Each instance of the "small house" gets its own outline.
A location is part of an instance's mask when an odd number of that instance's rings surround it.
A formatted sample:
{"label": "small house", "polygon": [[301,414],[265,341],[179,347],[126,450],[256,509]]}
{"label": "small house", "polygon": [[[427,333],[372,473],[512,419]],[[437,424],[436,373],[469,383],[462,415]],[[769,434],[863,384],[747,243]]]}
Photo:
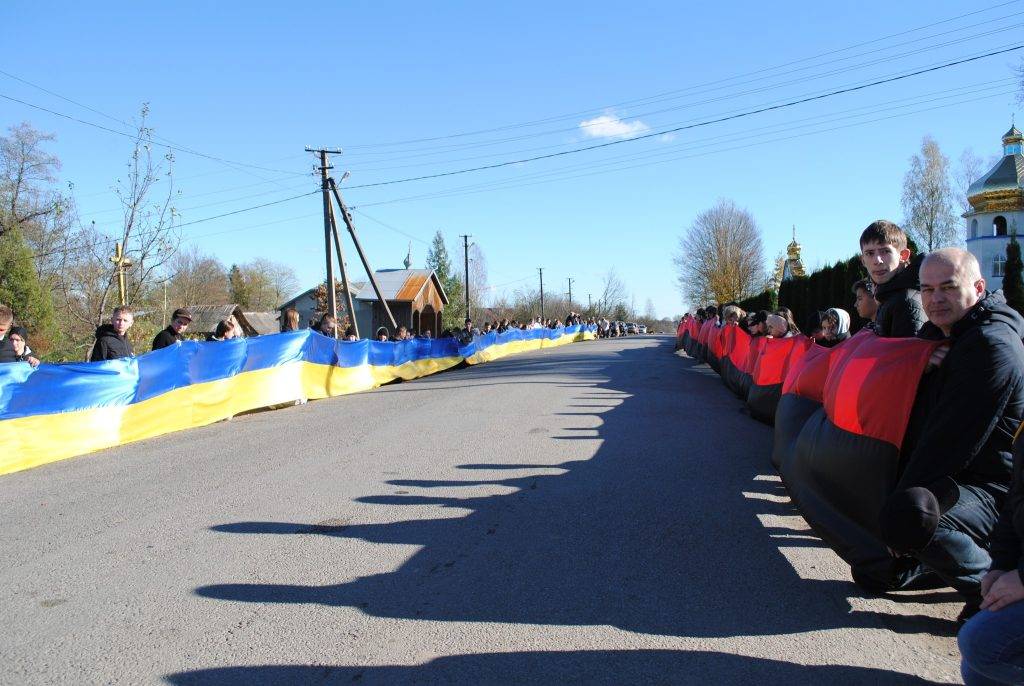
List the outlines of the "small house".
{"label": "small house", "polygon": [[[376,271],[374,275],[383,297],[387,303],[398,325],[405,325],[413,334],[421,334],[429,331],[436,338],[441,328],[441,315],[449,300],[435,272],[429,269],[385,269]],[[372,337],[379,327],[385,327],[393,334],[391,323],[371,284],[366,284],[355,300],[356,316],[361,336],[365,338]]]}

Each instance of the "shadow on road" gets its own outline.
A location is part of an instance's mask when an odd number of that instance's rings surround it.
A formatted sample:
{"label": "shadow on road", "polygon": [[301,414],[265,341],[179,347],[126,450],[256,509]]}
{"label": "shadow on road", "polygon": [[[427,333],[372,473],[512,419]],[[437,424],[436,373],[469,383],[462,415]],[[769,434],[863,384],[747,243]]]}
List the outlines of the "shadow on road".
{"label": "shadow on road", "polygon": [[168,675],[167,680],[176,686],[266,686],[288,684],[417,683],[502,683],[585,684],[750,683],[839,686],[929,684],[934,682],[876,669],[847,666],[804,666],[786,662],[707,652],[635,650],[616,651],[487,653],[439,658],[422,665],[402,666],[328,666],[264,665],[205,669]]}
{"label": "shadow on road", "polygon": [[[785,634],[837,628],[882,626],[894,632],[952,634],[952,623],[924,616],[898,617],[852,610],[846,598],[860,595],[851,582],[801,579],[780,548],[821,546],[811,532],[788,524],[798,518],[769,466],[770,430],[737,411],[739,404],[706,368],[670,355],[670,338],[655,347],[627,348],[618,352],[565,355],[550,361],[515,360],[467,369],[470,384],[540,375],[536,364],[556,365],[558,373],[579,378],[579,400],[609,402],[588,412],[557,413],[590,417],[586,427],[552,427],[550,450],[557,455],[563,440],[595,441],[591,459],[535,464],[473,463],[459,468],[486,477],[475,480],[394,480],[387,484],[424,489],[423,495],[365,495],[360,502],[452,507],[471,511],[464,517],[319,527],[313,523],[235,522],[212,527],[215,531],[239,534],[323,536],[326,548],[334,536],[384,544],[411,544],[423,547],[398,569],[334,585],[216,584],[196,588],[196,594],[211,599],[260,603],[306,603],[355,607],[372,616],[438,621],[562,625],[608,625],[635,632],[685,637],[720,637]],[[896,683],[897,677],[881,671],[848,667],[812,667],[712,653],[595,651],[446,657],[421,667],[333,668],[271,666],[202,671],[172,676],[173,683],[274,683],[326,679],[325,683],[350,680],[362,673],[396,681],[446,679],[472,680],[475,671],[507,670],[525,680],[569,681],[575,666],[599,660],[658,679],[692,670],[711,683],[743,673],[773,683]],[[471,488],[488,484],[515,490],[498,495],[432,496],[429,489]],[[501,440],[518,440],[514,431]],[[899,674],[898,683],[914,683]]]}

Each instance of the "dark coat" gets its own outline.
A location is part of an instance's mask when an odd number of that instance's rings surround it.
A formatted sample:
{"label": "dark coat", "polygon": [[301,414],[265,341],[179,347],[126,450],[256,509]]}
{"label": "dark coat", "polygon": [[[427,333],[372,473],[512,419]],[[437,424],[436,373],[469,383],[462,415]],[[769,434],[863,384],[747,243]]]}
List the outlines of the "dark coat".
{"label": "dark coat", "polygon": [[0,342],[0,363],[7,363],[19,361],[18,357],[15,353],[13,345],[10,340],[9,336],[5,336]]}
{"label": "dark coat", "polygon": [[169,326],[158,333],[153,340],[152,345],[152,350],[158,350],[169,346],[179,341],[183,340],[183,337],[175,331],[172,327]]}
{"label": "dark coat", "polygon": [[1011,571],[1016,569],[1024,580],[1024,453],[1022,444],[1015,452],[1015,456],[1011,489],[1004,505],[999,519],[992,533],[990,553],[992,558],[992,569]]}
{"label": "dark coat", "polygon": [[[1007,491],[1011,478],[1013,440],[1024,416],[1024,318],[1007,305],[1001,292],[989,293],[953,327],[949,339],[951,346],[941,366],[923,377],[911,417],[897,492],[913,487],[925,487],[942,503],[956,503],[957,483],[976,485],[1000,498]],[[945,339],[942,333],[934,324],[926,323],[919,337],[935,340]]]}
{"label": "dark coat", "polygon": [[921,301],[919,278],[920,265],[924,257],[919,255],[907,266],[895,274],[891,280],[874,288],[874,297],[880,303],[877,312],[875,320],[877,334],[884,337],[915,337],[927,320]]}
{"label": "dark coat", "polygon": [[134,355],[132,347],[126,337],[119,336],[111,324],[104,324],[96,329],[96,339],[89,360],[90,362],[117,359]]}

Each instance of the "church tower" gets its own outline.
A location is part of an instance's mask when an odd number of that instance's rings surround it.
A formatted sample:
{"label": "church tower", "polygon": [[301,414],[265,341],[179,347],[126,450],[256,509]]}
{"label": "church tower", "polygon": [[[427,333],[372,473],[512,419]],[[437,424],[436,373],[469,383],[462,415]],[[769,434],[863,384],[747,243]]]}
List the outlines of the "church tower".
{"label": "church tower", "polygon": [[963,215],[966,223],[966,247],[978,259],[989,290],[996,290],[1002,287],[1006,258],[1006,249],[1010,235],[1024,230],[1024,155],[1022,149],[1024,134],[1014,126],[1002,136],[1004,155],[993,168],[970,185],[967,194],[971,209]]}

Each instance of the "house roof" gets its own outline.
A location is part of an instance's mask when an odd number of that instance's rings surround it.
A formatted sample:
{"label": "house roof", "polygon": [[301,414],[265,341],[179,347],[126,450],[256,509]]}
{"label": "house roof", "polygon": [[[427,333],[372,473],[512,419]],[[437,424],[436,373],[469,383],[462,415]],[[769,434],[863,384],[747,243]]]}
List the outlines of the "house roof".
{"label": "house roof", "polygon": [[233,315],[241,326],[244,334],[248,336],[261,334],[250,322],[237,304],[228,304],[226,305],[193,305],[186,308],[194,315],[187,333],[198,334],[214,333],[219,322]]}
{"label": "house roof", "polygon": [[[444,304],[448,305],[449,301],[439,280],[433,270],[425,269],[387,269],[376,271],[374,275],[383,297],[386,301],[411,302],[417,298],[426,286],[428,281],[432,281]],[[366,288],[357,296],[359,300],[366,301],[378,300],[372,287]]]}
{"label": "house roof", "polygon": [[275,312],[243,312],[244,317],[259,335],[278,333],[280,329],[279,313]]}

